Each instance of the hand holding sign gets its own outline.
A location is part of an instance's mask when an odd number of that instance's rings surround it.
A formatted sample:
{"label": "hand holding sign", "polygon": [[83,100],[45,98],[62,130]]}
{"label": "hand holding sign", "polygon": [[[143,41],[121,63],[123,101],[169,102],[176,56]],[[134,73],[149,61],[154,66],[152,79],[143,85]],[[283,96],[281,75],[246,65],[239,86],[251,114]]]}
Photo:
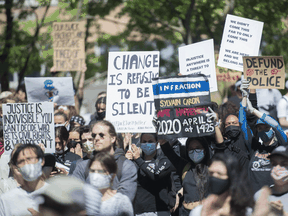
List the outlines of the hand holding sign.
{"label": "hand holding sign", "polygon": [[248,89],[249,85],[249,81],[248,81],[245,79],[241,81],[241,84],[240,89],[242,93],[243,98],[244,97],[247,97],[249,94]]}
{"label": "hand holding sign", "polygon": [[140,156],[140,151],[138,147],[134,144],[132,144],[132,151],[133,159],[135,160],[139,158]]}

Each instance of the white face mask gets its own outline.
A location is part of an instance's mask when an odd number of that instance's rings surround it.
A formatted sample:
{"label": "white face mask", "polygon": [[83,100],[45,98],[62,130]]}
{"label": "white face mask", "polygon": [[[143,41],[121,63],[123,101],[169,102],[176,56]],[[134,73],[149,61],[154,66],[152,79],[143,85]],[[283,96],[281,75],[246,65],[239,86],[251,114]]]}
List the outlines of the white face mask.
{"label": "white face mask", "polygon": [[84,144],[83,142],[83,147],[85,148],[88,153],[94,152],[93,151],[94,149],[94,145],[92,141],[87,140]]}
{"label": "white face mask", "polygon": [[112,176],[111,174],[109,175],[97,173],[89,173],[89,178],[88,176],[91,185],[95,186],[96,188],[100,190],[101,189],[105,189],[110,187]]}
{"label": "white face mask", "polygon": [[42,159],[39,159],[37,163],[35,164],[27,164],[20,168],[18,168],[19,171],[22,175],[23,179],[30,182],[30,181],[34,181],[39,178],[42,174],[42,167],[41,162],[42,164]]}
{"label": "white face mask", "polygon": [[68,149],[67,145],[66,147],[65,145],[64,150],[63,152],[63,149],[62,149],[58,151],[55,149],[55,153],[58,154],[63,154],[64,151],[67,151]]}

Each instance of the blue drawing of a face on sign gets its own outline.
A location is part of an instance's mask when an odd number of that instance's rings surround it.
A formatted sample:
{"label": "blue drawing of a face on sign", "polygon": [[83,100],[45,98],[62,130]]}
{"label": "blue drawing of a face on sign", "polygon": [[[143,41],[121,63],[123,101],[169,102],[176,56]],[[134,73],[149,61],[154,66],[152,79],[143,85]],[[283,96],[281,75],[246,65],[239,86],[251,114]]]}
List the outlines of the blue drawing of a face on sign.
{"label": "blue drawing of a face on sign", "polygon": [[53,81],[51,80],[45,80],[44,83],[44,88],[48,91],[44,94],[48,97],[49,100],[53,99],[53,97],[58,95],[59,91],[53,86]]}

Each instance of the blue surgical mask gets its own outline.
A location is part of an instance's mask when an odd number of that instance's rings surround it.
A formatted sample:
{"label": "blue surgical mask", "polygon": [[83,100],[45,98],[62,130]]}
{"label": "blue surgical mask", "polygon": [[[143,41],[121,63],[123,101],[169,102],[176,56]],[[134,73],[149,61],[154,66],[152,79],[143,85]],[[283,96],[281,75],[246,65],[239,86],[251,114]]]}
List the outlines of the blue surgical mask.
{"label": "blue surgical mask", "polygon": [[267,142],[269,141],[273,138],[275,133],[273,129],[271,128],[268,132],[262,131],[258,132],[258,136],[260,137],[263,142]]}
{"label": "blue surgical mask", "polygon": [[204,150],[202,149],[196,149],[194,150],[190,150],[188,156],[189,154],[189,158],[196,164],[197,164],[203,160],[205,155],[204,152]]}
{"label": "blue surgical mask", "polygon": [[156,143],[141,143],[141,144],[140,146],[145,155],[149,156],[153,154],[156,150]]}

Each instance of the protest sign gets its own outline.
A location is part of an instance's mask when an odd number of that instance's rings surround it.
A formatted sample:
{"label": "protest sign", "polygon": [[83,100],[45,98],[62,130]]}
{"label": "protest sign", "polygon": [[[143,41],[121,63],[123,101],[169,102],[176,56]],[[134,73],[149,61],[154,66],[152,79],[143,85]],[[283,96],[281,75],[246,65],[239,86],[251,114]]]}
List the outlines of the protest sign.
{"label": "protest sign", "polygon": [[35,144],[43,143],[45,147],[45,153],[55,153],[54,121],[54,108],[53,103],[47,102],[39,102],[35,103],[23,103],[3,104],[2,108],[3,110],[3,127],[4,143],[5,153],[10,155],[15,145],[19,143],[26,144],[30,143]]}
{"label": "protest sign", "polygon": [[45,77],[29,78],[25,77],[25,83],[27,95],[28,102],[53,102],[58,104],[56,105],[70,105],[74,106],[75,105],[74,96],[72,77]]}
{"label": "protest sign", "polygon": [[271,88],[280,89],[284,89],[285,79],[285,66],[284,62],[283,57],[275,56],[256,56],[254,57],[243,57],[244,71],[244,78],[250,81],[249,89],[273,89]]}
{"label": "protest sign", "polygon": [[81,21],[82,22],[53,22],[53,33],[52,31],[53,38],[53,51],[54,49],[53,58],[53,64],[56,71],[80,71],[85,63],[85,32],[86,34],[85,26],[85,22]]}
{"label": "protest sign", "polygon": [[154,114],[154,103],[152,87],[152,78],[159,76],[159,64],[160,60],[158,51],[151,51],[147,52],[109,52],[108,71],[107,94],[106,115],[106,119],[112,122],[117,132],[125,133],[126,132],[155,132],[155,128],[153,126],[152,121]]}
{"label": "protest sign", "polygon": [[180,47],[178,48],[179,52],[179,68],[180,72],[182,75],[193,74],[198,74],[200,73],[206,75],[208,78],[210,86],[210,92],[214,92],[217,91],[217,84],[215,66],[214,47],[214,43],[213,39],[209,39],[211,40],[208,40],[185,46]]}
{"label": "protest sign", "polygon": [[262,33],[264,23],[262,22],[235,16],[228,14],[226,18],[220,49],[219,56],[218,66],[228,68],[234,70],[243,71],[243,67],[242,56],[258,56],[259,50]]}
{"label": "protest sign", "polygon": [[208,109],[203,107],[211,104],[210,98],[209,83],[207,77],[204,75],[191,75],[172,77],[153,78],[153,90],[155,106],[157,113],[158,138],[162,139],[163,138],[192,137],[204,136],[213,134],[215,129],[213,123],[210,119],[207,119],[205,113],[207,113]]}
{"label": "protest sign", "polygon": [[216,71],[217,82],[218,81],[232,83],[236,83],[238,79],[240,79],[242,74],[243,73],[235,70],[224,68],[217,66],[219,54],[217,53],[215,53]]}

